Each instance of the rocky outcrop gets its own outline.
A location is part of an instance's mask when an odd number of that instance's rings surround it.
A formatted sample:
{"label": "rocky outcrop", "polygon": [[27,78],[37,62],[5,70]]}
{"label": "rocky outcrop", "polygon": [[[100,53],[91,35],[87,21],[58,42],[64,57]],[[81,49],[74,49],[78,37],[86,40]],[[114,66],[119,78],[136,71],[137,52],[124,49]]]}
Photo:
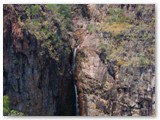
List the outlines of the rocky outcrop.
{"label": "rocky outcrop", "polygon": [[[77,5],[74,9],[75,13],[73,16],[72,21],[74,26],[75,38],[80,47],[79,47],[76,60],[76,73],[75,73],[78,86],[79,105],[80,111],[80,115],[87,116],[144,116],[155,115],[155,65],[154,51],[152,54],[151,52],[147,53],[147,50],[155,47],[154,38],[154,28],[151,23],[152,17],[147,17],[149,13],[150,16],[154,16],[154,6],[150,5],[146,6],[145,5],[139,6],[135,5],[104,5],[100,6],[96,5]],[[116,18],[112,29],[112,23],[105,29],[102,28],[108,23],[101,19],[97,20],[97,13],[101,13],[100,9],[106,10],[106,13],[103,12],[103,17],[106,17],[106,19],[110,19],[114,14],[118,16],[119,13],[114,13],[114,9],[127,11],[125,16],[135,16],[135,20],[138,20],[134,23],[128,23],[133,27],[125,29],[120,27],[125,23],[120,22],[117,20]],[[146,30],[150,32],[152,37],[137,37],[137,25],[144,29],[145,29],[145,21],[149,25]],[[144,22],[143,27],[137,24],[139,19]],[[153,12],[144,13],[141,8],[149,10]],[[94,9],[94,15],[90,11],[90,9]],[[140,29],[138,34],[144,35],[144,31],[142,34]],[[119,33],[119,29],[123,29],[123,32]],[[143,61],[142,57],[147,57]],[[146,20],[142,16],[146,16]],[[141,15],[138,15],[140,11]],[[116,24],[116,20],[118,21]]]}
{"label": "rocky outcrop", "polygon": [[[4,5],[3,30],[3,59],[4,95],[9,96],[10,105],[10,109],[22,112],[26,115],[71,115],[92,116],[148,116],[155,115],[155,5],[138,5],[132,4],[108,5],[76,4],[74,5]],[[74,53],[76,58],[74,62],[73,57],[73,49],[78,51]],[[75,65],[75,69],[71,73],[72,64]]]}
{"label": "rocky outcrop", "polygon": [[26,115],[34,115],[38,116],[43,115],[75,115],[74,98],[74,87],[73,83],[71,79],[71,66],[69,62],[69,56],[64,55],[62,51],[59,51],[59,61],[58,61],[51,57],[48,50],[41,47],[40,43],[34,35],[30,33],[26,29],[22,29],[18,23],[17,16],[15,9],[12,5],[4,5],[3,31],[3,67],[4,83],[4,94],[9,96],[10,105],[10,109],[13,109],[22,112]]}

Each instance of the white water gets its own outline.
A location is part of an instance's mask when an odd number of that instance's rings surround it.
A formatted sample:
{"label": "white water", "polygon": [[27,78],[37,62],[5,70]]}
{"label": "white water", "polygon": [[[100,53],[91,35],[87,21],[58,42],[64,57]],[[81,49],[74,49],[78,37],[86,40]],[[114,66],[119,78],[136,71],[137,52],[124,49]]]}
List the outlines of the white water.
{"label": "white water", "polygon": [[77,87],[76,82],[74,77],[75,67],[75,60],[77,49],[79,46],[75,48],[74,51],[72,65],[72,75],[73,79],[72,77],[74,84],[75,98],[75,105],[76,109],[75,107],[76,111],[76,114],[78,117],[79,113],[78,102],[78,98]]}

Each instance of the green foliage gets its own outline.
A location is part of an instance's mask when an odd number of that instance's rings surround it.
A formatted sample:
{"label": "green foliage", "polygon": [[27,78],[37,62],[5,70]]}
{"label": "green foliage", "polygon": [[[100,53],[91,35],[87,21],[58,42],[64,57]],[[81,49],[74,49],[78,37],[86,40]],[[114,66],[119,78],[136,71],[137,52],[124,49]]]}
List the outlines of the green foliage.
{"label": "green foliage", "polygon": [[55,4],[47,4],[46,7],[54,12],[54,11],[57,12],[58,12],[58,8],[59,9],[57,5]]}
{"label": "green foliage", "polygon": [[[53,37],[55,32],[58,32],[58,30],[56,31],[57,28],[54,27],[58,27],[54,25],[55,23],[56,20],[59,25],[60,28],[59,29],[62,29],[65,33],[70,26],[69,22],[71,15],[71,5],[60,4],[54,5],[56,4],[40,5],[36,4],[38,5],[23,5],[24,9],[26,12],[29,19],[26,19],[25,23],[20,23],[24,25],[31,33],[34,33],[39,40],[48,39],[49,37]],[[43,10],[42,9],[42,8],[46,10],[45,11]],[[59,22],[60,20],[60,23]]]}
{"label": "green foliage", "polygon": [[24,6],[26,10],[27,15],[30,19],[31,16],[31,18],[36,16],[40,10],[40,5],[36,4],[34,5],[26,5]]}
{"label": "green foliage", "polygon": [[76,60],[76,66],[77,64],[78,68],[81,68],[81,65],[80,65],[83,60],[84,62],[84,60],[86,56],[86,55],[84,51],[80,51],[77,53]]}
{"label": "green foliage", "polygon": [[67,4],[56,4],[58,5],[54,4],[47,4],[46,7],[51,10],[53,11],[51,12],[53,12],[60,17],[67,19],[70,17],[71,17],[71,5]]}
{"label": "green foliage", "polygon": [[139,59],[139,66],[144,67],[148,65],[149,64],[148,60],[149,59],[144,56],[141,56]]}
{"label": "green foliage", "polygon": [[80,57],[83,58],[86,56],[84,52],[82,51],[80,51],[79,54]]}
{"label": "green foliage", "polygon": [[122,33],[118,34],[113,36],[114,40],[118,43],[116,44],[119,44],[126,39],[126,36]]}
{"label": "green foliage", "polygon": [[91,24],[88,25],[88,30],[90,33],[94,33],[96,30],[96,29],[95,25]]}
{"label": "green foliage", "polygon": [[67,4],[48,4],[45,6],[49,9],[60,19],[63,30],[65,28],[70,28],[69,19],[70,21],[71,13],[71,5]]}
{"label": "green foliage", "polygon": [[8,115],[9,116],[24,116],[24,113],[14,110],[13,111],[12,109]]}
{"label": "green foliage", "polygon": [[7,115],[10,116],[23,116],[24,114],[24,113],[14,110],[15,109],[10,110],[9,105],[10,101],[9,103],[9,98],[6,94],[4,97],[3,95],[3,113],[6,117]]}
{"label": "green foliage", "polygon": [[110,8],[108,11],[109,16],[107,17],[107,21],[105,22],[114,23],[112,22],[121,23],[128,22],[129,20],[129,18],[125,15],[125,11],[124,10],[119,8],[115,9],[116,8]]}
{"label": "green foliage", "polygon": [[67,19],[71,17],[71,5],[62,4],[60,5],[61,4],[57,5],[59,8],[59,13],[64,16],[65,19]]}
{"label": "green foliage", "polygon": [[[147,41],[148,39],[148,41],[156,38],[155,37],[153,34],[153,30],[152,32],[148,30],[143,30],[144,29],[140,30],[139,31],[138,35],[139,34],[137,37],[142,41]],[[141,32],[143,31],[143,33]],[[141,33],[141,34],[140,35],[140,33]]]}
{"label": "green foliage", "polygon": [[9,100],[8,96],[4,95],[6,96],[3,96],[3,111],[4,115],[8,115],[10,110],[9,107]]}
{"label": "green foliage", "polygon": [[105,52],[106,54],[110,54],[109,49],[106,44],[105,45],[102,41],[99,46],[99,50],[102,52]]}
{"label": "green foliage", "polygon": [[115,9],[114,8],[110,8],[108,11],[108,13],[110,16],[115,14]]}
{"label": "green foliage", "polygon": [[[52,4],[42,5],[36,4],[38,5],[22,5],[24,10],[27,14],[27,18],[21,22],[19,18],[19,21],[20,25],[29,31],[30,33],[35,35],[37,39],[41,42],[41,46],[49,52],[51,57],[57,60],[58,60],[59,55],[60,51],[68,51],[66,47],[64,49],[63,46],[67,46],[68,42],[66,42],[67,34],[71,27],[70,26],[71,9],[71,5],[61,4]],[[64,52],[66,53],[64,54],[70,54],[68,53]],[[20,13],[19,17],[21,15]]]}
{"label": "green foliage", "polygon": [[107,52],[107,48],[105,46],[101,46],[100,51],[102,51]]}

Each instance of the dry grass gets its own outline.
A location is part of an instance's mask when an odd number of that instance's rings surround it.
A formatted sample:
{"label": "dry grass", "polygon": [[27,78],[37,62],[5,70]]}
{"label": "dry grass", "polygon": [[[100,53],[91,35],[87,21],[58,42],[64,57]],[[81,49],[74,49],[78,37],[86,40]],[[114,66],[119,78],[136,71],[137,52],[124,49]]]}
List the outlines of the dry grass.
{"label": "dry grass", "polygon": [[103,23],[98,26],[100,27],[102,31],[109,31],[116,35],[121,33],[122,32],[126,31],[127,30],[131,27],[132,27],[132,25],[128,23],[115,23],[115,22],[111,24],[107,23]]}

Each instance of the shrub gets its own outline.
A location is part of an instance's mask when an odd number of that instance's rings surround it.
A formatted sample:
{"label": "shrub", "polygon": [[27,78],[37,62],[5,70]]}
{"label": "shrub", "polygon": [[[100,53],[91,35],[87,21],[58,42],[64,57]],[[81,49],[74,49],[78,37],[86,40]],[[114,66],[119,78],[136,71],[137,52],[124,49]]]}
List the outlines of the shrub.
{"label": "shrub", "polygon": [[4,95],[6,96],[3,96],[3,113],[4,115],[8,115],[10,111],[9,106],[9,100],[8,96]]}
{"label": "shrub", "polygon": [[88,25],[88,30],[90,33],[94,33],[96,30],[96,29],[95,25],[91,24]]}
{"label": "shrub", "polygon": [[14,110],[15,109],[10,110],[9,105],[10,101],[9,103],[9,98],[6,94],[4,97],[3,95],[3,113],[6,117],[7,115],[10,116],[23,116],[24,114],[24,113]]}
{"label": "shrub", "polygon": [[71,15],[71,5],[67,4],[56,4],[58,5],[52,4],[47,4],[46,7],[52,11],[60,20],[63,28],[70,28],[69,22]]}
{"label": "shrub", "polygon": [[140,67],[144,67],[148,65],[149,63],[148,59],[144,56],[141,56],[139,59],[139,65]]}
{"label": "shrub", "polygon": [[24,6],[28,17],[32,19],[33,17],[34,19],[39,12],[40,10],[40,5],[36,4],[38,5],[26,5]]}
{"label": "shrub", "polygon": [[24,116],[24,113],[14,110],[11,110],[9,114],[7,115],[12,116]]}
{"label": "shrub", "polygon": [[[27,15],[26,20],[23,21],[19,20],[20,25],[25,29],[26,29],[32,34],[34,34],[38,41],[39,40],[41,43],[42,47],[49,51],[49,55],[50,54],[52,58],[58,59],[59,51],[67,51],[68,48],[66,46],[63,50],[63,45],[68,44],[70,43],[66,40],[68,34],[67,32],[72,29],[71,28],[70,20],[71,14],[71,5],[61,4],[52,4],[42,5],[36,4],[38,5],[29,4],[31,5],[22,5],[23,10]],[[64,52],[66,53],[64,54],[70,54],[68,53]],[[21,14],[17,15],[20,16]]]}
{"label": "shrub", "polygon": [[107,21],[105,22],[113,23],[111,22],[124,23],[129,21],[129,18],[125,15],[125,11],[124,10],[119,8],[115,9],[116,8],[110,8],[108,11],[109,16],[107,17]]}
{"label": "shrub", "polygon": [[102,42],[101,42],[99,46],[100,53],[101,52],[105,52],[107,55],[110,54],[109,48],[110,50],[109,46],[108,46]]}
{"label": "shrub", "polygon": [[86,56],[84,52],[82,51],[80,51],[79,54],[81,58],[84,58]]}

